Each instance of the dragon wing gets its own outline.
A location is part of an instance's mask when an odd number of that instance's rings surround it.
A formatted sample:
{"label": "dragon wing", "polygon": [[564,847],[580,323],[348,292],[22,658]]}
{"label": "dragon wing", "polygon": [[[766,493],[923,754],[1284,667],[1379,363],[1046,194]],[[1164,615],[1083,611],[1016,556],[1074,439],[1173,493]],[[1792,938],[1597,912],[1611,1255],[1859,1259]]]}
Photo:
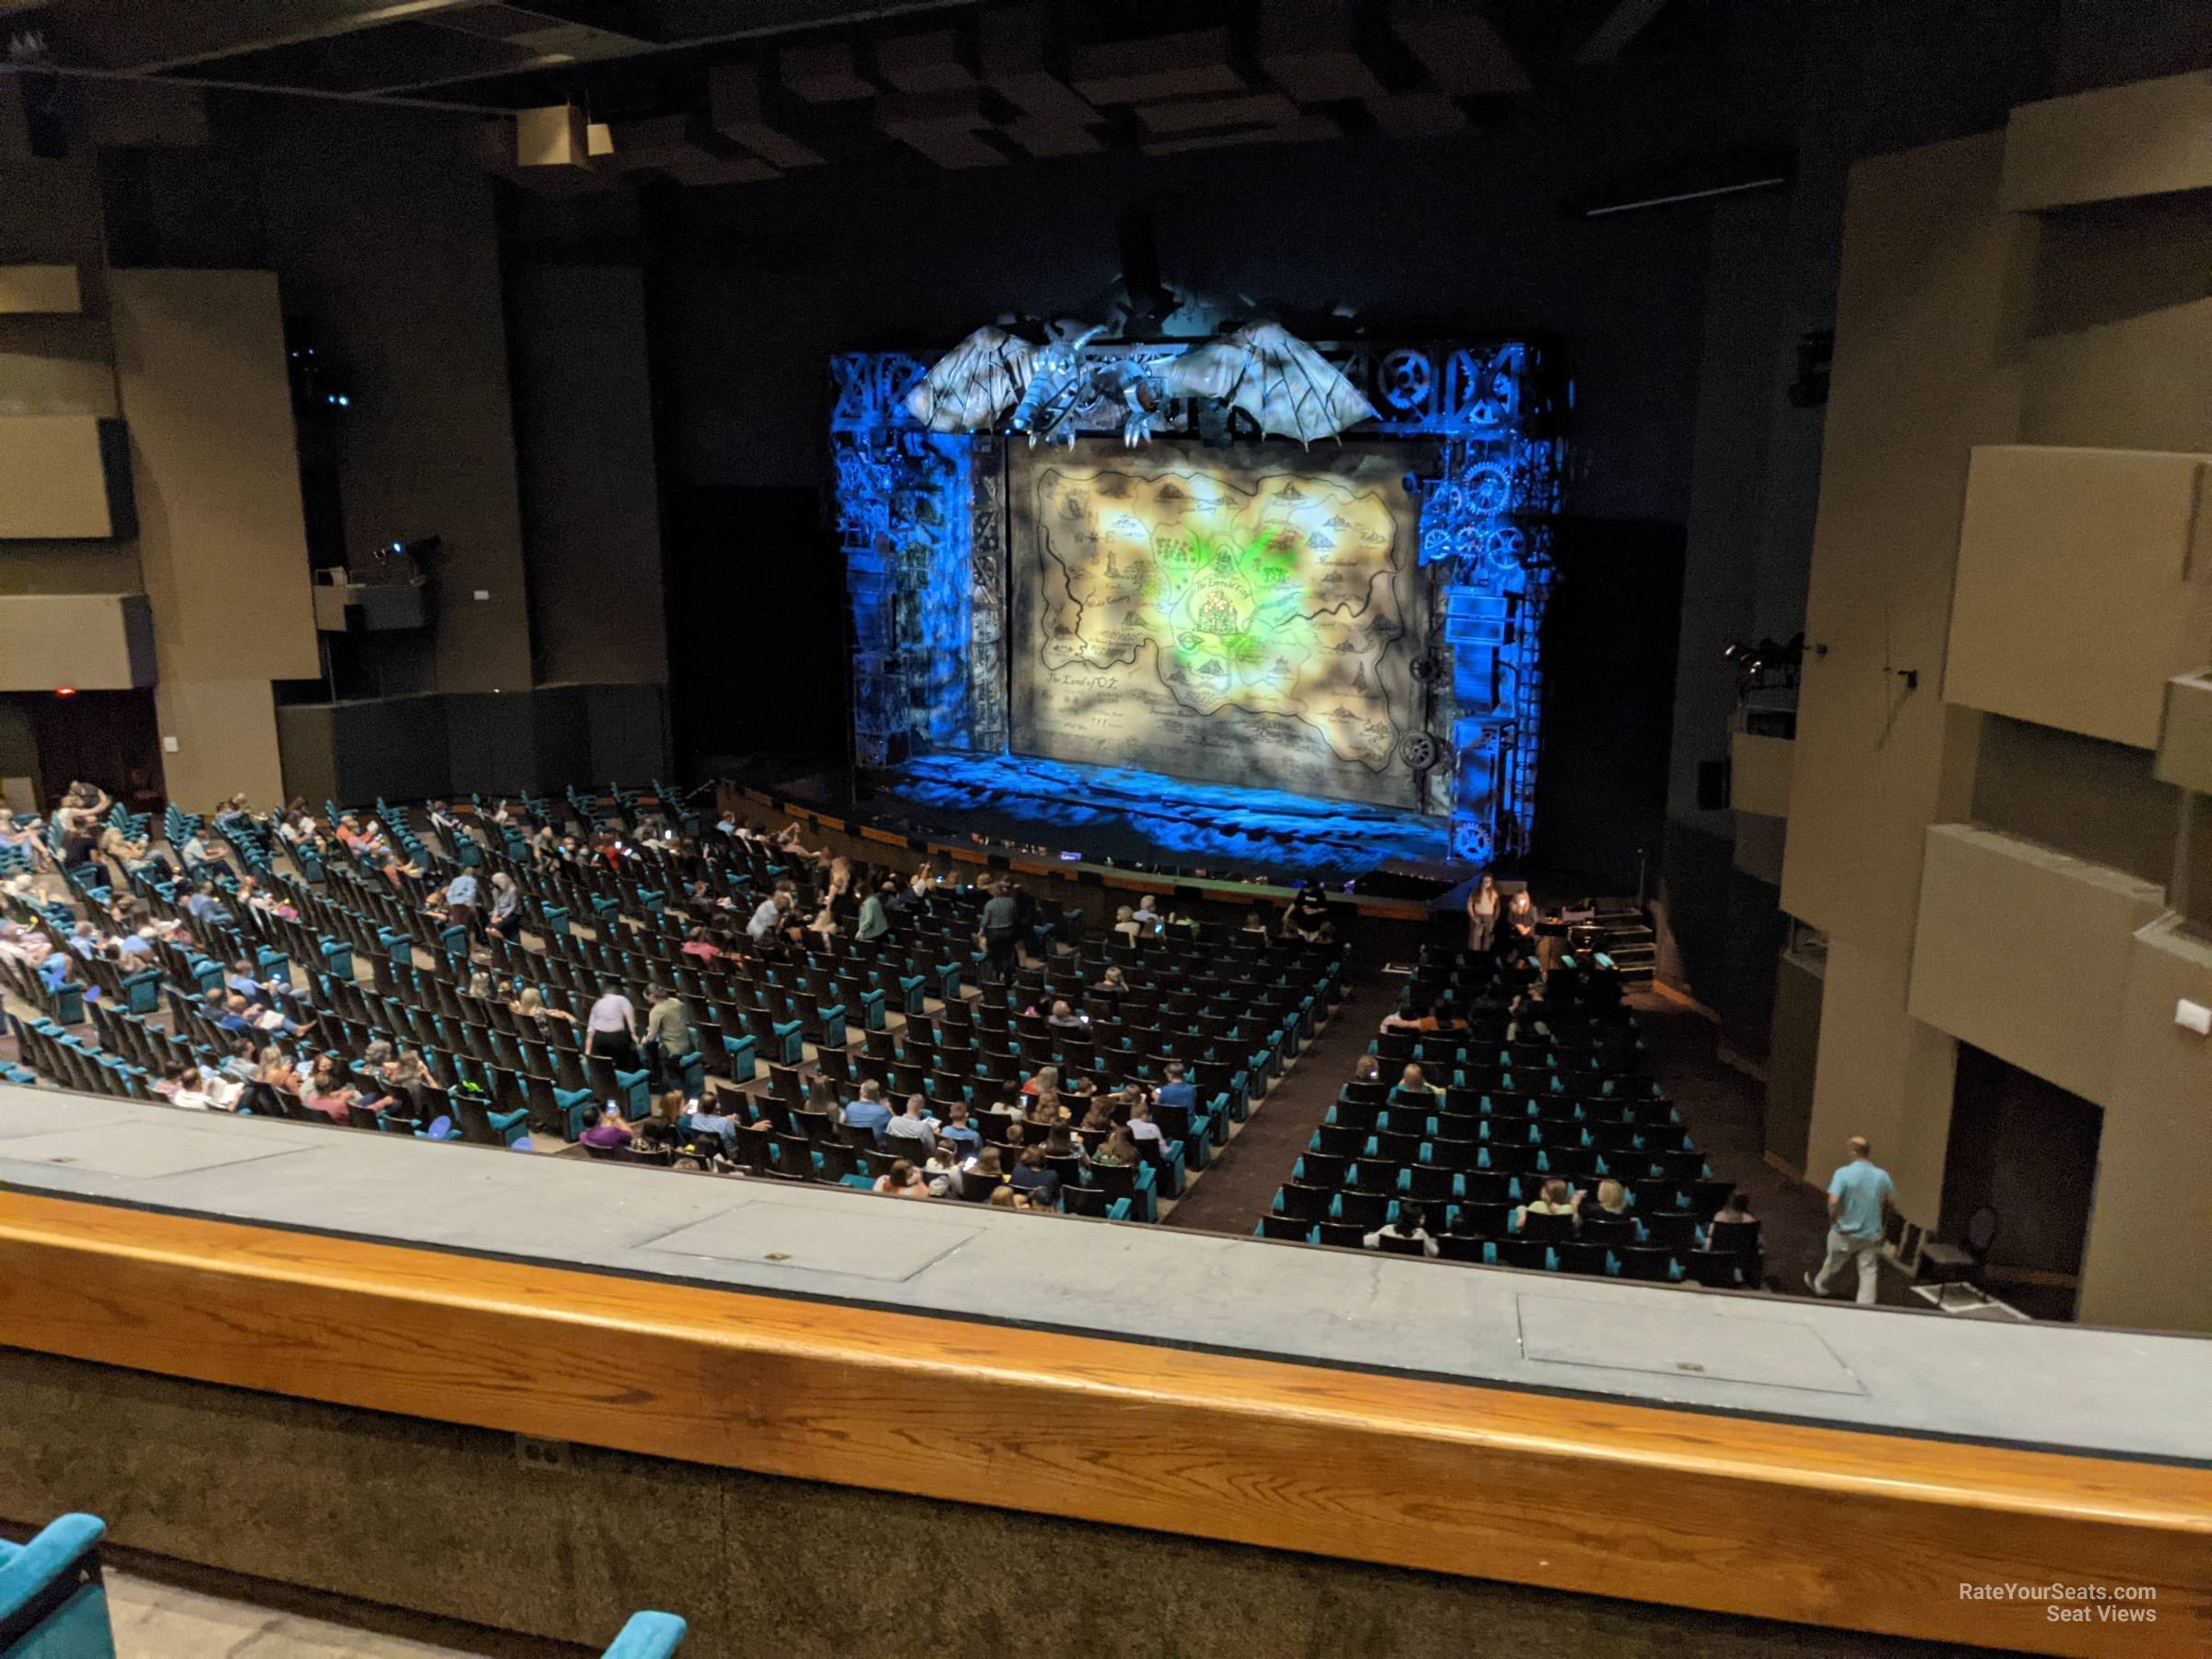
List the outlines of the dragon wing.
{"label": "dragon wing", "polygon": [[924,426],[935,431],[971,431],[990,426],[1018,403],[1030,382],[1038,347],[994,326],[987,325],[974,332],[937,361],[908,394],[904,406]]}
{"label": "dragon wing", "polygon": [[1358,390],[1317,352],[1275,323],[1254,323],[1159,365],[1158,373],[1170,394],[1204,396],[1224,401],[1252,416],[1264,433],[1280,434],[1306,441],[1335,435],[1377,413]]}

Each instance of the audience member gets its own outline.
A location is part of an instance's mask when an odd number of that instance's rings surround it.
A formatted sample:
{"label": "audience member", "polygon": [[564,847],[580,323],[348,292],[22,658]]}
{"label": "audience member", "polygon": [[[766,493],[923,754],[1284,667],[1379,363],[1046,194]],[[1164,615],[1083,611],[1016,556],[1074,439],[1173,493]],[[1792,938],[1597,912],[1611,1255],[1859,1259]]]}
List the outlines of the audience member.
{"label": "audience member", "polygon": [[863,1132],[880,1142],[883,1130],[893,1115],[884,1100],[882,1084],[873,1078],[861,1082],[858,1099],[843,1106],[842,1120],[845,1125]]}
{"label": "audience member", "polygon": [[1594,1194],[1586,1193],[1580,1199],[1578,1212],[1580,1220],[1632,1220],[1629,1213],[1627,1190],[1619,1181],[1608,1178],[1599,1181]]}
{"label": "audience member", "polygon": [[1517,1230],[1526,1216],[1533,1215],[1573,1218],[1577,1214],[1579,1196],[1565,1180],[1554,1178],[1544,1182],[1538,1198],[1521,1206],[1514,1216],[1513,1224]]}
{"label": "audience member", "polygon": [[599,996],[590,1008],[585,1024],[583,1053],[606,1058],[620,1070],[635,1071],[641,1068],[636,1041],[636,1015],[634,1006],[617,983],[603,983]]}
{"label": "audience member", "polygon": [[956,1101],[947,1108],[947,1119],[937,1125],[936,1137],[941,1147],[949,1147],[959,1157],[965,1159],[982,1146],[982,1135],[972,1126],[970,1109],[966,1103]]}
{"label": "audience member", "polygon": [[962,1174],[959,1157],[952,1142],[941,1139],[929,1154],[922,1173],[932,1197],[959,1197],[962,1193]]}
{"label": "audience member", "polygon": [[1196,1104],[1196,1086],[1187,1078],[1183,1062],[1171,1060],[1166,1063],[1164,1069],[1165,1080],[1158,1090],[1158,1100],[1162,1105],[1194,1109]]}
{"label": "audience member", "polygon": [[1827,1194],[1830,1221],[1826,1255],[1818,1270],[1804,1275],[1805,1285],[1817,1296],[1827,1296],[1829,1281],[1849,1262],[1856,1270],[1856,1302],[1870,1305],[1877,1300],[1879,1265],[1887,1212],[1895,1195],[1890,1175],[1873,1162],[1868,1140],[1853,1135],[1847,1143],[1850,1159],[1834,1171]]}
{"label": "audience member", "polygon": [[1749,1209],[1747,1196],[1741,1190],[1731,1192],[1727,1199],[1712,1218],[1712,1222],[1720,1224],[1743,1224],[1755,1222],[1758,1218]]}
{"label": "audience member", "polygon": [[933,1195],[917,1165],[903,1158],[895,1160],[888,1172],[876,1180],[873,1190],[880,1194],[888,1194],[900,1197],[927,1199]]}
{"label": "audience member", "polygon": [[612,1104],[597,1109],[590,1125],[584,1129],[580,1138],[581,1144],[590,1147],[613,1147],[629,1146],[633,1138],[617,1109]]}
{"label": "audience member", "polygon": [[1500,909],[1500,896],[1492,875],[1486,871],[1469,892],[1466,904],[1469,925],[1468,949],[1477,952],[1487,952],[1491,949]]}
{"label": "audience member", "polygon": [[1423,1212],[1418,1206],[1400,1202],[1396,1218],[1382,1229],[1365,1235],[1361,1242],[1368,1249],[1382,1249],[1386,1239],[1405,1241],[1407,1245],[1418,1245],[1418,1253],[1432,1257],[1441,1253],[1437,1241],[1425,1230]]}
{"label": "audience member", "polygon": [[918,1092],[908,1096],[902,1113],[887,1121],[877,1132],[877,1141],[888,1150],[897,1150],[911,1158],[924,1158],[936,1145],[936,1125],[927,1115],[924,1097]]}
{"label": "audience member", "polygon": [[1032,1199],[1049,1207],[1056,1204],[1060,1183],[1059,1177],[1049,1166],[1046,1153],[1041,1146],[1031,1146],[1023,1151],[1008,1180],[1010,1186],[1017,1191],[1031,1195]]}

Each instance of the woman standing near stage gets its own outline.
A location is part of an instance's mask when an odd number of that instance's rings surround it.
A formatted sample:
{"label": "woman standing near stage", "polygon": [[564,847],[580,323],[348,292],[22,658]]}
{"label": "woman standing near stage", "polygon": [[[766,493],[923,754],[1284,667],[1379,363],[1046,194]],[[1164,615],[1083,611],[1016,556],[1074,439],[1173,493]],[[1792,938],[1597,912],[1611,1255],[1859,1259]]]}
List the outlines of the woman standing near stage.
{"label": "woman standing near stage", "polygon": [[1534,950],[1536,914],[1532,897],[1526,888],[1523,888],[1512,894],[1505,908],[1507,929],[1506,946],[1510,955],[1527,956]]}
{"label": "woman standing near stage", "polygon": [[1469,924],[1468,949],[1475,952],[1488,952],[1492,947],[1500,906],[1500,897],[1492,876],[1486,871],[1469,893],[1466,904]]}

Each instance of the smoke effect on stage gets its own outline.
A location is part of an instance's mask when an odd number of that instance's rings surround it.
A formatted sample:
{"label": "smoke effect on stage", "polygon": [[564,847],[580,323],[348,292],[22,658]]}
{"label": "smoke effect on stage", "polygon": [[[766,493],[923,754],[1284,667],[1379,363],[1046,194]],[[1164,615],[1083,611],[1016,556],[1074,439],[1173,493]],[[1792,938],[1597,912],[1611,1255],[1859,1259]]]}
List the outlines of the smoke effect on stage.
{"label": "smoke effect on stage", "polygon": [[1218,450],[1169,443],[1136,453],[1092,441],[1067,452],[1017,453],[1009,491],[1013,589],[1011,733],[1014,749],[1062,760],[1144,769],[1182,778],[1419,810],[1422,779],[1407,762],[1407,739],[1422,729],[1421,697],[1410,665],[1429,629],[1428,578],[1418,562],[1417,510],[1403,488],[1408,458],[1393,444],[1314,455],[1279,446]]}

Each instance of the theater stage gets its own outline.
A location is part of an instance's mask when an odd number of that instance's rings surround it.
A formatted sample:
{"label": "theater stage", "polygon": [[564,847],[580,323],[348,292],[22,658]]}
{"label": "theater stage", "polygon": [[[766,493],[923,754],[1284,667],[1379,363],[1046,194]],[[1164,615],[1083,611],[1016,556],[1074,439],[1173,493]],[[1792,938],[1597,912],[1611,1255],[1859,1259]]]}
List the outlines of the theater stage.
{"label": "theater stage", "polygon": [[1137,866],[1164,874],[1291,884],[1314,878],[1338,888],[1394,860],[1436,865],[1440,888],[1474,872],[1463,868],[1446,879],[1447,819],[1272,789],[1198,783],[1130,768],[1082,765],[1025,756],[950,753],[916,758],[899,766],[737,780],[820,810],[877,824],[926,841],[969,842],[980,837],[1006,850],[1095,865]]}

